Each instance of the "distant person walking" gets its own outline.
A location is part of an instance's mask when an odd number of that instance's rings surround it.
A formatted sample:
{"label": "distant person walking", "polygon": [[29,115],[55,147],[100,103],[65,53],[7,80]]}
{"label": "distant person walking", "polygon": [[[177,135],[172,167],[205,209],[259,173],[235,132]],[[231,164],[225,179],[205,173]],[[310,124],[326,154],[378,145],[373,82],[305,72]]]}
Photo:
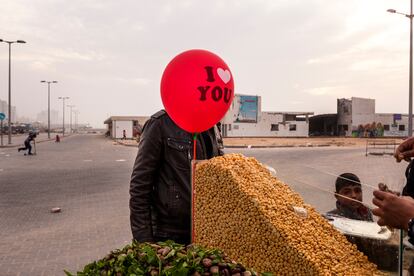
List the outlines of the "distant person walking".
{"label": "distant person walking", "polygon": [[123,138],[121,139],[126,140],[127,136],[126,138],[126,130],[123,130]]}
{"label": "distant person walking", "polygon": [[[28,155],[32,155],[31,150],[32,150],[31,141],[35,141],[36,136],[37,137],[36,133],[30,132],[29,135],[24,142],[25,147],[18,148],[18,152],[20,152],[22,150],[28,150]],[[26,153],[25,154],[26,156]]]}

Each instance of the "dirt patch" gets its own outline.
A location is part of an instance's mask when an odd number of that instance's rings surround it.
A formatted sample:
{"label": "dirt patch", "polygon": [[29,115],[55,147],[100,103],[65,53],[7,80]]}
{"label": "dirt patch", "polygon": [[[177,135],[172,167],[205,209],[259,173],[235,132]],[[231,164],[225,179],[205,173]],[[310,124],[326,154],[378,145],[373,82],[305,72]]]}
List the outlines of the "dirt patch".
{"label": "dirt patch", "polygon": [[262,138],[264,137],[256,138],[245,138],[223,138],[224,145],[228,147],[246,147],[250,146],[255,147],[309,147],[332,146],[366,146],[368,140],[373,141],[377,140],[386,142],[399,144],[403,139],[387,138],[374,139],[360,138],[332,137],[318,137],[296,138],[286,138],[276,137]]}
{"label": "dirt patch", "polygon": [[[257,148],[274,147],[320,147],[335,146],[339,147],[346,146],[365,147],[368,140],[371,144],[373,140],[379,143],[396,143],[397,145],[403,141],[399,138],[379,138],[375,139],[369,138],[357,138],[335,137],[310,137],[304,138],[270,137],[256,137],[258,138],[250,137],[240,137],[236,138],[223,138],[224,147],[253,147]],[[138,144],[136,140],[116,140],[113,144],[120,144],[126,146],[137,146]]]}

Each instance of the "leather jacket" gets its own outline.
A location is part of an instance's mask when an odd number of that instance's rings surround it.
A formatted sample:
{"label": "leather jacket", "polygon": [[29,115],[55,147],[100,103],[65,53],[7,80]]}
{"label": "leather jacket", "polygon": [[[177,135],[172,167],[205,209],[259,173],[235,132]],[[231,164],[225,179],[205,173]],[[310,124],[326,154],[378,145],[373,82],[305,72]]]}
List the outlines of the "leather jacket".
{"label": "leather jacket", "polygon": [[[156,241],[156,237],[184,237],[190,239],[191,233],[191,161],[193,157],[193,139],[192,134],[185,131],[178,127],[166,113],[162,110],[153,115],[144,125],[130,182],[130,219],[133,238],[140,242]],[[197,144],[197,160],[207,159],[215,156],[222,155],[221,134],[216,126],[198,135]]]}
{"label": "leather jacket", "polygon": [[402,194],[404,196],[409,196],[413,198],[414,198],[414,168],[413,170],[414,165],[414,161],[412,159],[406,169],[405,173],[406,179],[406,184],[403,189]]}

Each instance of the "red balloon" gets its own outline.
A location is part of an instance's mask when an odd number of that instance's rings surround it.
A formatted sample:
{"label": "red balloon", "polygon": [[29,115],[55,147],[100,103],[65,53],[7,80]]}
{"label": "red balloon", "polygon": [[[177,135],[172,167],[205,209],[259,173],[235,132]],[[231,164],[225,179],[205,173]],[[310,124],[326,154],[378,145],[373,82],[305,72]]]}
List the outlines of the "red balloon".
{"label": "red balloon", "polygon": [[234,95],[234,86],[232,74],[226,63],[218,56],[208,51],[195,49],[183,52],[171,60],[164,71],[161,81],[161,93],[162,101],[166,111],[174,122],[183,129],[191,133],[200,133],[212,127],[222,119],[228,110],[232,102]]}

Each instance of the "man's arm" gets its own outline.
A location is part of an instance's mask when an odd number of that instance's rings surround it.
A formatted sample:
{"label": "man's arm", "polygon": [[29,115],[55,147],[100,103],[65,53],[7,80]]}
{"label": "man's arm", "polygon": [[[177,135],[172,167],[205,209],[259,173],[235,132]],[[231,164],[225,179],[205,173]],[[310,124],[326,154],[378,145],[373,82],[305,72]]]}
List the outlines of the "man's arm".
{"label": "man's arm", "polygon": [[162,142],[160,120],[151,118],[146,124],[143,131],[131,178],[130,187],[130,219],[132,234],[134,239],[140,242],[147,242],[153,240],[151,214],[151,206],[152,202],[151,198],[154,185],[154,179],[160,162],[162,147]]}

